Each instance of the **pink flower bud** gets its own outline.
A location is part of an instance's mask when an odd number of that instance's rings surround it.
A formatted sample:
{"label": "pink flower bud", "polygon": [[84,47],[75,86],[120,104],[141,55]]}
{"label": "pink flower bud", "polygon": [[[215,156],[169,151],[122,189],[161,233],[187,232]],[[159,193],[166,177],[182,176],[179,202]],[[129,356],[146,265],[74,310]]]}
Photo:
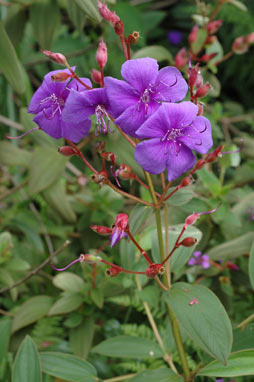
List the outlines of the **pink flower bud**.
{"label": "pink flower bud", "polygon": [[188,37],[188,40],[190,45],[194,43],[197,40],[199,28],[198,25],[194,25],[194,26],[191,31]]}
{"label": "pink flower bud", "polygon": [[147,277],[152,279],[156,277],[157,273],[158,274],[162,275],[165,271],[165,268],[160,264],[152,264],[146,269],[145,273]]}
{"label": "pink flower bud", "polygon": [[118,22],[114,24],[114,30],[116,34],[120,36],[124,36],[124,26],[121,20],[118,21]]}
{"label": "pink flower bud", "polygon": [[207,81],[207,83],[200,87],[198,89],[195,95],[195,97],[200,98],[201,98],[207,95],[211,87],[211,86]]}
{"label": "pink flower bud", "polygon": [[186,177],[181,181],[180,185],[181,189],[183,187],[190,186],[188,185],[192,184],[193,180],[192,176],[188,176]]}
{"label": "pink flower bud", "polygon": [[183,48],[179,51],[175,57],[175,66],[179,69],[185,66],[188,62],[187,52],[185,47]]}
{"label": "pink flower bud", "polygon": [[63,147],[58,147],[58,152],[65,156],[69,156],[76,155],[78,154],[76,150],[73,148],[69,146],[61,146]]}
{"label": "pink flower bud", "polygon": [[63,54],[59,53],[55,53],[47,50],[42,50],[42,53],[50,59],[55,62],[59,64],[64,66],[68,66],[68,63],[66,58]]}
{"label": "pink flower bud", "polygon": [[234,40],[232,47],[233,52],[236,54],[243,54],[247,52],[249,48],[249,44],[246,41],[245,37],[244,36],[240,36]]}
{"label": "pink flower bud", "polygon": [[91,73],[91,77],[94,82],[98,84],[100,84],[102,79],[102,77],[101,72],[95,69],[92,69],[90,73]]}
{"label": "pink flower bud", "polygon": [[113,25],[113,26],[120,21],[120,19],[116,14],[116,13],[110,10],[105,3],[103,3],[99,0],[98,1],[98,8],[99,12],[103,19],[107,21]]}
{"label": "pink flower bud", "polygon": [[207,162],[203,159],[199,159],[201,160],[198,160],[195,166],[195,170],[198,170],[202,168],[206,163]]}
{"label": "pink flower bud", "polygon": [[57,82],[64,82],[68,80],[68,79],[74,77],[72,76],[74,75],[63,72],[60,72],[58,73],[57,73],[51,76],[51,80]]}
{"label": "pink flower bud", "polygon": [[183,238],[182,242],[179,243],[179,247],[181,245],[185,247],[190,247],[196,244],[197,243],[197,239],[193,237],[188,237],[184,239]]}
{"label": "pink flower bud", "polygon": [[247,44],[254,44],[254,32],[250,33],[248,36],[247,34],[246,40],[245,40]]}
{"label": "pink flower bud", "polygon": [[122,179],[135,179],[136,177],[136,176],[133,172],[130,166],[123,164],[121,164],[119,170],[117,170],[117,176],[118,176]]}
{"label": "pink flower bud", "polygon": [[100,68],[104,68],[107,62],[107,47],[104,41],[102,39],[99,43],[98,50],[97,48],[96,60]]}
{"label": "pink flower bud", "polygon": [[205,159],[205,161],[210,163],[215,161],[217,158],[221,156],[221,152],[223,147],[223,145],[220,145],[216,150],[208,154],[207,155]]}
{"label": "pink flower bud", "polygon": [[124,229],[128,228],[128,215],[127,215],[123,213],[119,214],[118,214],[115,219],[114,223],[115,227],[117,227],[121,229],[122,230],[126,230]]}
{"label": "pink flower bud", "polygon": [[139,32],[137,31],[132,32],[128,37],[128,40],[129,44],[137,44],[139,42],[140,36]]}
{"label": "pink flower bud", "polygon": [[187,226],[194,224],[195,224],[195,223],[199,217],[199,214],[198,214],[194,212],[193,214],[188,216],[185,221],[184,227],[187,228]]}
{"label": "pink flower bud", "polygon": [[207,30],[208,34],[212,34],[216,33],[223,23],[223,20],[215,20],[208,23],[207,28]]}
{"label": "pink flower bud", "polygon": [[112,233],[112,229],[105,226],[91,225],[90,228],[95,232],[101,235],[110,235]]}

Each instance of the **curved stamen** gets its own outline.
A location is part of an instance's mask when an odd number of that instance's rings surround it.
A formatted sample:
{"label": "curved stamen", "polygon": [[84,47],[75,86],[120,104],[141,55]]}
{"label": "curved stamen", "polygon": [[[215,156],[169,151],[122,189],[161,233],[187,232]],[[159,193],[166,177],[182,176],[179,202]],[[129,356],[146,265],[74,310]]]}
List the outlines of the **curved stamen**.
{"label": "curved stamen", "polygon": [[57,268],[52,264],[49,265],[55,270],[58,271],[64,271],[70,267],[74,264],[83,260],[82,259],[80,256],[79,258],[73,261],[65,267],[63,268]]}
{"label": "curved stamen", "polygon": [[228,151],[221,152],[217,155],[220,157],[224,154],[232,154],[237,153],[242,151],[244,147],[244,139],[241,139],[241,146],[240,148],[236,150]]}
{"label": "curved stamen", "polygon": [[198,215],[200,216],[201,215],[210,214],[216,212],[221,205],[222,203],[221,201],[216,208],[208,211],[203,212],[199,212]]}
{"label": "curved stamen", "polygon": [[31,129],[20,135],[21,136],[14,137],[6,135],[6,138],[10,139],[17,140],[22,138],[28,134],[36,130],[40,130],[40,127],[35,127]]}

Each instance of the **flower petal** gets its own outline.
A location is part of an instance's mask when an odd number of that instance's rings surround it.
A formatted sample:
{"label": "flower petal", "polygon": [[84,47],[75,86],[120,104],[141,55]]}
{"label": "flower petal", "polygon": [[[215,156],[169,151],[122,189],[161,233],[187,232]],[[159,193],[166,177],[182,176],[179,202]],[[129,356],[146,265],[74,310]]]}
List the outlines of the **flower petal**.
{"label": "flower petal", "polygon": [[192,257],[188,262],[188,266],[189,265],[191,266],[196,265],[196,261],[195,258]]}
{"label": "flower petal", "polygon": [[51,101],[45,102],[42,104],[41,105],[41,101],[47,99],[45,98],[50,97],[51,93],[49,92],[47,84],[44,81],[42,84],[36,91],[33,95],[31,99],[30,103],[28,107],[28,113],[36,114],[40,112],[45,108],[50,107],[51,103]]}
{"label": "flower petal", "polygon": [[156,84],[156,92],[157,94],[156,99],[161,101],[172,102],[176,102],[184,99],[186,95],[188,90],[188,86],[181,73],[177,68],[173,67],[165,67],[159,71],[156,81],[155,86]]}
{"label": "flower petal", "polygon": [[168,160],[167,164],[168,168],[168,181],[172,181],[176,179],[185,172],[192,168],[195,162],[195,157],[192,153],[190,149],[184,145],[181,146],[179,151],[178,152],[174,146],[174,143],[170,143],[169,145]]}
{"label": "flower petal", "polygon": [[123,78],[136,89],[141,93],[143,93],[145,89],[149,87],[150,84],[155,82],[158,74],[158,66],[157,61],[149,57],[144,58],[136,59],[126,61],[122,66],[121,73]]}
{"label": "flower petal", "polygon": [[34,122],[37,123],[41,130],[42,130],[47,134],[52,137],[56,139],[59,139],[63,137],[61,122],[61,118],[59,115],[55,115],[53,119],[47,119],[44,114],[43,112],[39,112],[33,119]]}
{"label": "flower petal", "polygon": [[120,80],[110,77],[105,77],[104,81],[106,90],[110,105],[113,111],[113,117],[116,118],[128,108],[134,105],[136,105],[140,97],[131,86],[124,81]]}
{"label": "flower petal", "polygon": [[200,251],[195,251],[193,254],[193,255],[195,258],[199,258],[202,254],[202,252]]}
{"label": "flower petal", "polygon": [[91,128],[92,123],[90,119],[87,119],[78,124],[68,124],[63,121],[62,122],[62,131],[63,137],[70,140],[75,143],[77,143],[84,137],[88,135]]}
{"label": "flower petal", "polygon": [[160,138],[155,138],[157,139],[152,139],[139,143],[136,148],[134,155],[137,162],[144,170],[150,173],[155,174],[160,174],[165,170],[168,158],[167,153],[165,155],[165,143],[161,142]]}
{"label": "flower petal", "polygon": [[75,123],[79,123],[87,119],[90,115],[94,114],[95,110],[95,109],[94,105],[90,103],[89,98],[87,100],[86,93],[92,94],[90,93],[94,91],[95,90],[89,90],[85,92],[80,93],[74,90],[72,90],[66,102],[63,112],[62,117],[65,122],[73,123],[73,120],[75,120]]}
{"label": "flower petal", "polygon": [[186,145],[186,146],[195,151],[202,154],[206,154],[213,144],[211,129],[211,125],[208,119],[202,116],[196,117],[191,125],[185,129],[184,136],[178,139]]}
{"label": "flower petal", "polygon": [[164,136],[167,131],[171,129],[171,127],[168,123],[168,120],[165,114],[165,105],[158,106],[160,105],[156,103],[158,110],[149,117],[136,132],[136,136],[139,138],[161,138]]}

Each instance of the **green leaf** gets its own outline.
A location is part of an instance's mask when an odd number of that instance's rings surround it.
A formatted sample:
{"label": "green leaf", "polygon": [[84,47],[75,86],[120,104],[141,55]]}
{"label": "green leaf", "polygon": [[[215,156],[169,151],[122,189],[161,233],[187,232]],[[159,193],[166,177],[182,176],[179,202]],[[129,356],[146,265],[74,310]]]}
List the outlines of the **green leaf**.
{"label": "green leaf", "polygon": [[227,3],[230,3],[239,9],[243,11],[248,12],[248,9],[245,4],[240,1],[236,0],[227,0]]}
{"label": "green leaf", "polygon": [[[14,284],[14,280],[11,274],[6,269],[0,268],[0,281],[4,286],[9,287],[13,284]],[[11,288],[10,292],[12,300],[15,301],[16,301],[18,294],[17,288]]]}
{"label": "green leaf", "polygon": [[92,345],[94,334],[95,327],[94,320],[92,317],[86,317],[84,322],[82,322],[79,326],[72,329],[71,328],[70,335],[70,346],[73,353],[77,356],[79,356],[84,359],[86,358],[89,352]]}
{"label": "green leaf", "polygon": [[202,169],[198,171],[198,176],[201,180],[205,187],[215,196],[219,195],[221,190],[221,185],[219,179],[211,172],[205,169]]}
{"label": "green leaf", "polygon": [[31,298],[21,305],[15,315],[12,326],[12,333],[37,321],[42,317],[46,316],[52,304],[52,299],[50,296],[40,295]]}
{"label": "green leaf", "polygon": [[20,347],[16,356],[13,369],[12,382],[41,382],[42,380],[41,368],[38,353],[35,345],[30,336],[26,336]]}
{"label": "green leaf", "polygon": [[1,365],[7,353],[8,349],[11,331],[11,319],[6,317],[5,317],[0,320],[0,336],[1,340],[0,355],[0,363]]}
{"label": "green leaf", "polygon": [[142,58],[149,57],[153,58],[160,62],[161,61],[167,61],[171,63],[173,62],[173,58],[171,54],[167,49],[162,46],[156,45],[152,45],[154,46],[149,46],[141,49],[134,53],[132,57],[132,59]]}
{"label": "green leaf", "polygon": [[68,313],[77,309],[83,302],[83,297],[81,294],[75,293],[68,293],[62,297],[57,300],[55,304],[51,307],[48,313],[49,316]]}
{"label": "green leaf", "polygon": [[93,302],[94,302],[97,307],[101,309],[103,307],[104,301],[104,296],[103,291],[102,289],[94,288],[92,289],[91,290],[91,298]]}
{"label": "green leaf", "polygon": [[76,3],[75,1],[71,0],[67,0],[67,4],[66,9],[68,14],[76,29],[81,33],[85,24],[85,16],[83,12],[80,12],[80,8]]}
{"label": "green leaf", "polygon": [[46,189],[56,181],[62,174],[64,170],[67,159],[59,154],[57,151],[49,147],[43,147],[35,149],[33,153],[30,163],[30,172],[28,188],[29,194],[30,196],[34,195],[39,192]]}
{"label": "green leaf", "polygon": [[56,275],[53,279],[53,284],[60,289],[70,292],[79,292],[84,288],[85,284],[84,280],[79,276],[71,272],[66,272],[60,273]]}
{"label": "green leaf", "polygon": [[249,375],[254,375],[254,349],[251,350],[241,351],[233,353],[230,355],[226,366],[220,364],[219,362],[215,361],[212,362],[200,370],[197,375],[201,376],[222,377],[233,377]]}
{"label": "green leaf", "polygon": [[235,239],[226,242],[220,245],[216,246],[207,252],[207,253],[213,260],[232,259],[239,257],[250,252],[254,239],[254,232],[249,232],[245,234],[240,236]]}
{"label": "green leaf", "polygon": [[9,232],[5,231],[7,232],[2,232],[0,235],[0,254],[1,258],[0,261],[1,263],[3,259],[4,261],[4,257],[8,256],[12,247],[13,247],[12,235]]}
{"label": "green leaf", "polygon": [[6,32],[2,22],[0,22],[0,58],[1,56],[0,65],[0,69],[3,74],[12,87],[17,93],[21,94],[25,92],[25,83],[23,77],[22,68],[17,56],[14,48]]}
{"label": "green leaf", "polygon": [[139,373],[128,381],[132,382],[152,382],[156,381],[163,382],[184,382],[183,377],[179,376],[178,376],[169,369],[167,368],[163,368],[159,369],[155,369],[155,370],[150,369],[143,372]]}
{"label": "green leaf", "polygon": [[101,17],[97,9],[97,1],[93,0],[74,0],[75,2],[79,7],[89,18],[98,23],[99,22],[101,21]]}
{"label": "green leaf", "polygon": [[233,341],[232,352],[240,351],[242,350],[253,349],[254,347],[254,324],[252,323],[250,324],[243,328],[244,327],[234,329],[233,334]]}
{"label": "green leaf", "polygon": [[253,242],[250,253],[249,262],[249,275],[252,288],[254,289],[254,242]]}
{"label": "green leaf", "polygon": [[221,85],[217,77],[209,71],[207,70],[203,70],[202,73],[204,81],[205,82],[209,82],[211,86],[210,90],[209,91],[209,96],[214,97],[216,97],[215,98],[219,96],[221,91]]}
{"label": "green leaf", "polygon": [[43,372],[52,376],[69,381],[78,382],[95,382],[99,380],[96,377],[97,373],[93,366],[89,363],[75,356],[67,354],[54,352],[40,352],[40,358]]}
{"label": "green leaf", "polygon": [[147,358],[153,359],[162,357],[162,352],[159,346],[155,343],[150,340],[138,337],[120,335],[108,339],[102,342],[98,345],[93,348],[92,352],[108,356],[120,358],[136,358],[140,359]]}
{"label": "green leaf", "polygon": [[38,0],[34,2],[30,8],[30,18],[35,36],[39,44],[42,49],[51,49],[55,36],[60,24],[60,11],[58,7],[57,1],[53,0]]}
{"label": "green leaf", "polygon": [[0,162],[4,165],[20,165],[26,167],[28,167],[31,162],[31,160],[32,154],[29,152],[23,149],[18,148],[18,147],[10,142],[3,141],[1,142],[0,143]]}
{"label": "green leaf", "polygon": [[[223,155],[220,159],[219,157],[219,161],[221,168],[227,168],[231,166],[234,167],[238,167],[240,163],[241,157],[239,152],[234,153],[225,155]],[[236,145],[232,144],[233,145],[226,145],[223,147],[223,151],[234,151],[238,150],[238,147]]]}
{"label": "green leaf", "polygon": [[76,215],[73,210],[71,206],[67,197],[66,188],[66,187],[64,183],[61,179],[51,185],[50,187],[43,191],[43,194],[47,202],[54,210],[58,212],[60,216],[68,222],[73,224],[76,220]]}
{"label": "green leaf", "polygon": [[8,13],[7,17],[5,21],[5,25],[6,31],[11,41],[15,47],[19,44],[22,39],[24,30],[26,23],[26,12],[25,8],[17,4],[12,4],[12,6],[8,8]]}
{"label": "green leaf", "polygon": [[199,28],[197,38],[194,43],[191,44],[191,48],[194,54],[196,54],[200,51],[204,44],[207,37],[207,30],[204,28]]}
{"label": "green leaf", "polygon": [[[230,321],[224,307],[214,293],[206,287],[199,285],[191,285],[183,282],[174,284],[170,290],[165,295],[166,300],[169,304],[174,312],[178,320],[189,336],[200,348],[221,362],[225,364],[230,353],[232,342],[232,330]],[[197,299],[198,303],[190,304],[193,299]]]}
{"label": "green leaf", "polygon": [[142,226],[146,221],[152,212],[152,210],[150,207],[139,205],[137,204],[131,212],[129,217],[129,221],[130,231],[132,234],[132,235],[136,235]]}
{"label": "green leaf", "polygon": [[[190,187],[184,187],[175,192],[168,200],[167,203],[172,206],[179,206],[184,205],[190,201],[194,197],[194,193],[192,188]],[[170,187],[167,193],[168,195],[176,188],[174,187],[171,188]]]}

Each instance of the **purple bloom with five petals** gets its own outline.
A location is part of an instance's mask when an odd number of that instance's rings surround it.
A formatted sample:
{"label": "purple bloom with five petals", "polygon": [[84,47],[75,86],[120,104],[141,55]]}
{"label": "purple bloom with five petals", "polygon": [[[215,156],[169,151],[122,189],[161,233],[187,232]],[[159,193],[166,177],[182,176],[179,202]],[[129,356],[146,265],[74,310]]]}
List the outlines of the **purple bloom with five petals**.
{"label": "purple bloom with five petals", "polygon": [[176,102],[184,99],[188,90],[188,86],[179,70],[174,67],[166,67],[160,70],[158,66],[157,61],[148,57],[147,58],[128,60],[122,65],[121,74],[125,81],[120,80],[110,77],[105,77],[105,84],[109,100],[114,113],[115,122],[120,126],[125,133],[137,137],[136,130],[160,107],[163,102]]}
{"label": "purple bloom with five petals", "polygon": [[210,267],[209,256],[205,254],[203,256],[201,251],[196,251],[193,253],[193,257],[188,261],[188,265],[193,266],[193,265],[197,265],[202,266],[202,268],[206,269]]}
{"label": "purple bloom with five petals", "polygon": [[98,132],[103,132],[105,135],[108,131],[111,131],[109,125],[110,119],[109,114],[113,113],[110,107],[105,88],[98,88],[80,92],[72,89],[68,98],[63,114],[63,121],[71,123],[75,115],[75,123],[84,123],[87,119],[89,117],[94,114],[96,115],[96,126],[95,135],[98,135]]}
{"label": "purple bloom with five petals", "polygon": [[[70,81],[56,82],[51,80],[51,76],[61,72],[64,72],[70,74],[69,70],[65,70],[58,70],[50,72],[45,76],[42,84],[34,94],[31,100],[28,108],[28,112],[37,115],[32,119],[39,127],[42,130],[47,134],[56,139],[62,138],[63,137],[77,143],[85,136],[87,136],[91,127],[91,121],[88,119],[82,121],[82,124],[78,124],[74,117],[68,124],[62,118],[62,114],[65,108],[65,104],[69,96],[71,88],[82,92],[85,88],[74,79]],[[92,86],[89,79],[84,78],[82,79],[88,86]]]}
{"label": "purple bloom with five petals", "polygon": [[153,174],[160,174],[168,167],[168,180],[172,181],[188,170],[192,168],[195,162],[195,157],[192,152],[192,150],[204,155],[212,146],[211,125],[208,119],[202,116],[197,116],[198,111],[198,107],[189,101],[178,104],[163,104],[156,113],[155,113],[137,130],[136,135],[139,138],[151,138],[138,144],[135,153],[135,158],[138,163],[145,170]]}

